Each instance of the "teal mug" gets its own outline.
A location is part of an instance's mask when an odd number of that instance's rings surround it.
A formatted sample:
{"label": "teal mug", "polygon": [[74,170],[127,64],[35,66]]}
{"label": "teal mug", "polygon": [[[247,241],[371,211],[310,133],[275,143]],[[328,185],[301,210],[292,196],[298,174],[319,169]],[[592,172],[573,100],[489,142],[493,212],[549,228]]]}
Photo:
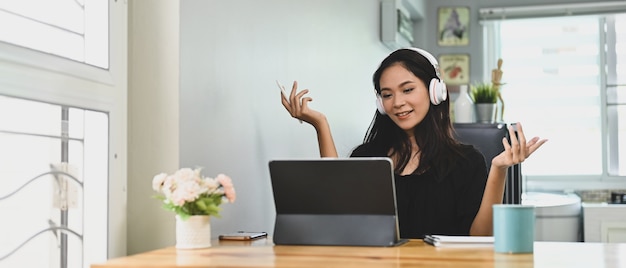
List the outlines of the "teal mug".
{"label": "teal mug", "polygon": [[532,253],[533,249],[535,233],[535,207],[531,205],[507,204],[497,204],[493,206],[493,225],[494,247],[495,252],[500,253]]}

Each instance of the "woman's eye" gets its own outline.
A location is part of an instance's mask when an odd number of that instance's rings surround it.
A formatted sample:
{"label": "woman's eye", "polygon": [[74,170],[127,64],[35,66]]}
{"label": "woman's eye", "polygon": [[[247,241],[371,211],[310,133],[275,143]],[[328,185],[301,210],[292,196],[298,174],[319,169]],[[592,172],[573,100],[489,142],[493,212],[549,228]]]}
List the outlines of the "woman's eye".
{"label": "woman's eye", "polygon": [[392,96],[391,94],[381,94],[381,97],[384,99],[388,98]]}
{"label": "woman's eye", "polygon": [[413,88],[406,88],[408,89],[404,89],[403,92],[405,93],[409,93],[414,90],[413,89]]}

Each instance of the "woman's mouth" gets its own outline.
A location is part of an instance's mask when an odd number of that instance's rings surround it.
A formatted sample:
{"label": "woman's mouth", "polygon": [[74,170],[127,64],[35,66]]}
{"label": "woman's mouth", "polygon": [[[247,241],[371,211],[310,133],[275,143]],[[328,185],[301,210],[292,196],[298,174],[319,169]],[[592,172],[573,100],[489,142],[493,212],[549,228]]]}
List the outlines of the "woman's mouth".
{"label": "woman's mouth", "polygon": [[400,119],[403,119],[408,117],[412,111],[411,109],[411,111],[407,111],[394,114]]}

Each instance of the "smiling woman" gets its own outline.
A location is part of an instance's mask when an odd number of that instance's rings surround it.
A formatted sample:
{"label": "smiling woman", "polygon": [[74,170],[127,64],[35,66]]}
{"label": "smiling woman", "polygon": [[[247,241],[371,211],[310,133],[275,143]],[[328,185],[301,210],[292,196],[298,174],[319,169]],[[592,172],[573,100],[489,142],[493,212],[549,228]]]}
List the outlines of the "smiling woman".
{"label": "smiling woman", "polygon": [[[438,63],[430,53],[416,47],[395,50],[382,61],[372,77],[377,99],[377,111],[366,134],[364,141],[352,151],[351,157],[389,157],[393,163],[395,176],[396,200],[400,234],[401,238],[422,238],[427,234],[466,235],[492,235],[492,205],[502,202],[507,168],[525,160],[546,141],[535,137],[527,141],[520,124],[516,135],[509,127],[511,139],[510,143],[503,139],[504,151],[494,157],[488,171],[483,155],[473,146],[460,143],[453,135],[454,131],[450,121],[449,106],[445,84],[440,77]],[[326,117],[321,113],[309,108],[310,97],[306,97],[308,90],[298,91],[295,82],[290,95],[281,97],[282,104],[293,117],[301,119],[314,126],[317,131],[321,157],[338,157]]]}

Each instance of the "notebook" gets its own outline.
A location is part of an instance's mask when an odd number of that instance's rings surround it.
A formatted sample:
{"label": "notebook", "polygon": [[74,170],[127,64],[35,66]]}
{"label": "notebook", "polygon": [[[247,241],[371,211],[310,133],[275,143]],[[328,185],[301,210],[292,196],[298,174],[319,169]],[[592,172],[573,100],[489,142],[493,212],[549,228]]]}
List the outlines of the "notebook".
{"label": "notebook", "polygon": [[390,158],[332,158],[273,160],[268,162],[276,212],[273,241],[277,245],[329,245],[352,246],[397,246],[408,240],[399,238],[393,168]]}

